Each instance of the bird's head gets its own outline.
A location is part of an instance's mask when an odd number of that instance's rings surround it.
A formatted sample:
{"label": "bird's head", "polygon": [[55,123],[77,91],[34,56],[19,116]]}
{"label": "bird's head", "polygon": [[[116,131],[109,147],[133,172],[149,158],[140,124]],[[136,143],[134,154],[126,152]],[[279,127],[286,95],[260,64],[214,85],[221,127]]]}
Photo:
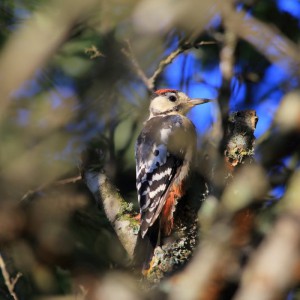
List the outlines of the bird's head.
{"label": "bird's head", "polygon": [[156,116],[160,115],[177,114],[185,115],[190,109],[197,105],[203,104],[212,101],[207,99],[198,99],[200,98],[193,99],[189,98],[185,93],[172,89],[161,89],[156,91],[153,95],[151,99],[150,108],[150,118]]}

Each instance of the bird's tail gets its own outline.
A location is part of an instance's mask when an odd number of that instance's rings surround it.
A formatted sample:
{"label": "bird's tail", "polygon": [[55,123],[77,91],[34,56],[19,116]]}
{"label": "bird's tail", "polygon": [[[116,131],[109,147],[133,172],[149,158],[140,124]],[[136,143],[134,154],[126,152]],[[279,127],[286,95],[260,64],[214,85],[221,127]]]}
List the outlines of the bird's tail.
{"label": "bird's tail", "polygon": [[143,274],[148,271],[151,267],[151,263],[154,253],[154,251],[156,247],[159,243],[160,229],[159,222],[160,224],[159,219],[155,221],[155,223],[150,227],[149,227],[144,237],[142,237],[141,232],[139,232],[134,252],[134,260],[135,268],[142,271]]}

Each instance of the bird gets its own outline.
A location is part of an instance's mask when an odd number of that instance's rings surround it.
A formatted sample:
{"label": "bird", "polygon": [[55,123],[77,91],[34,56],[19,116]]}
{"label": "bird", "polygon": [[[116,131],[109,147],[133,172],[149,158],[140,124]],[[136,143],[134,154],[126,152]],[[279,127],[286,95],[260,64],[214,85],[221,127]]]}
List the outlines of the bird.
{"label": "bird", "polygon": [[136,174],[136,185],[140,210],[140,227],[139,234],[135,249],[135,256],[136,264],[141,267],[144,275],[149,270],[152,257],[155,249],[159,244],[162,237],[166,237],[171,235],[174,224],[174,214],[176,207],[177,201],[185,195],[185,188],[195,159],[197,136],[195,127],[191,120],[186,117],[186,115],[190,109],[197,105],[203,104],[212,101],[207,99],[192,99],[182,92],[174,89],[159,89],[152,94],[149,108],[150,114],[143,127],[137,139],[135,146]]}

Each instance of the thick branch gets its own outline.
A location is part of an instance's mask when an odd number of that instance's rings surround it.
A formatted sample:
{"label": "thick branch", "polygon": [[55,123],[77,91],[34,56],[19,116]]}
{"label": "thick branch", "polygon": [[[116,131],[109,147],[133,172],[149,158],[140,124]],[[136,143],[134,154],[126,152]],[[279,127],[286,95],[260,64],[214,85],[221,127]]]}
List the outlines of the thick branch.
{"label": "thick branch", "polygon": [[221,50],[220,55],[220,68],[224,79],[230,81],[234,74],[234,67],[235,59],[234,54],[237,42],[237,38],[235,33],[228,28],[227,27],[224,36],[224,44]]}
{"label": "thick branch", "polygon": [[288,289],[292,287],[296,279],[296,269],[299,265],[300,236],[299,235],[300,225],[299,221],[300,217],[299,213],[300,209],[299,199],[300,187],[300,173],[299,171],[293,175],[284,198],[281,201],[281,216],[276,223],[274,229],[269,233],[267,237],[253,257],[244,272],[242,279],[241,287],[235,298],[237,300],[259,299],[270,300],[277,298],[280,295],[284,295]]}
{"label": "thick branch", "polygon": [[241,287],[234,300],[244,300],[261,299],[266,300],[279,299],[278,296],[283,296],[287,289],[293,285],[295,278],[295,273],[298,266],[299,258],[300,240],[299,229],[300,231],[299,220],[299,215],[295,218],[288,216],[284,216],[279,219],[274,228],[270,233],[266,240],[256,252],[249,265],[245,270],[242,279]]}
{"label": "thick branch", "polygon": [[255,110],[246,110],[244,111],[234,112],[230,114],[227,128],[225,136],[225,158],[227,163],[230,168],[233,168],[244,161],[245,159],[253,156],[254,152],[254,144],[255,140],[254,133],[258,119]]}
{"label": "thick branch", "polygon": [[200,299],[207,300],[218,299],[219,292],[222,290],[227,278],[231,278],[238,273],[239,259],[238,255],[245,243],[236,243],[236,241],[245,241],[249,232],[239,230],[247,221],[246,213],[241,217],[242,222],[235,222],[234,219],[240,209],[247,207],[253,200],[261,197],[265,194],[267,187],[264,172],[258,166],[252,165],[246,165],[241,168],[236,176],[226,188],[222,197],[220,204],[217,204],[218,200],[212,197],[206,200],[199,213],[200,230],[204,221],[210,225],[207,231],[200,231],[203,233],[199,247],[196,251],[192,259],[184,271],[177,276],[175,281],[171,279],[167,283],[170,290],[170,299],[174,300],[185,299],[189,300]]}
{"label": "thick branch", "polygon": [[90,171],[88,170],[84,172],[84,178],[89,190],[93,193],[94,197],[98,203],[102,204],[106,215],[108,219],[115,231],[118,237],[124,248],[127,252],[130,258],[132,258],[137,238],[137,234],[139,227],[136,220],[130,215],[130,209],[129,205],[120,195],[104,173],[100,172]]}
{"label": "thick branch", "polygon": [[272,62],[284,67],[286,71],[299,73],[300,58],[299,55],[299,47],[281,33],[276,27],[268,25],[263,22],[258,20],[252,16],[243,11],[236,11],[230,3],[224,1],[219,3],[222,16],[227,27],[229,27],[232,33],[245,40],[257,49],[268,59]]}

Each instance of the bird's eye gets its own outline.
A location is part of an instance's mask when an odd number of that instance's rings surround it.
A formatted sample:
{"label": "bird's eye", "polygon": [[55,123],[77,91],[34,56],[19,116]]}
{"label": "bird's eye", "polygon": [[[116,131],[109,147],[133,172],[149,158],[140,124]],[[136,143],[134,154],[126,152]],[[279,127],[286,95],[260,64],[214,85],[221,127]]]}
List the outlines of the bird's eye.
{"label": "bird's eye", "polygon": [[177,97],[173,95],[171,95],[168,97],[169,101],[174,102],[177,100]]}

